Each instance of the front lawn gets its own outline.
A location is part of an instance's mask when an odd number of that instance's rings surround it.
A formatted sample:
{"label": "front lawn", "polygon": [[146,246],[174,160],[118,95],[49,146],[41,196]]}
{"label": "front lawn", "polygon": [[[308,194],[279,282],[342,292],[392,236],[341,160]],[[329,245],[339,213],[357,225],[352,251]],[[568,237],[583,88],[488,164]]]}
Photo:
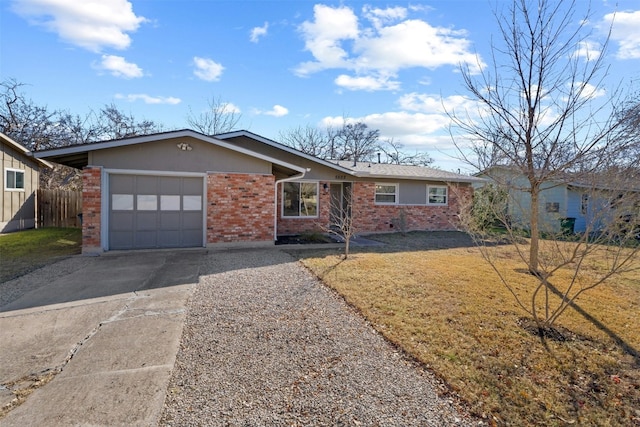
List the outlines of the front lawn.
{"label": "front lawn", "polygon": [[81,253],[81,228],[41,228],[10,233],[0,236],[0,283],[1,283],[66,257]]}
{"label": "front lawn", "polygon": [[[555,326],[559,334],[542,342],[529,321],[475,247],[459,233],[442,233],[435,237],[428,233],[409,233],[405,238],[399,234],[376,236],[388,246],[355,253],[345,262],[333,251],[297,252],[302,262],[322,280],[355,307],[387,338],[428,367],[467,402],[472,412],[498,425],[640,425],[640,270],[619,277],[583,295],[577,302],[582,314],[570,307]],[[503,247],[500,261],[514,266],[511,280],[517,284],[517,291],[525,296],[533,283],[531,276],[516,269],[515,258],[509,247]]]}

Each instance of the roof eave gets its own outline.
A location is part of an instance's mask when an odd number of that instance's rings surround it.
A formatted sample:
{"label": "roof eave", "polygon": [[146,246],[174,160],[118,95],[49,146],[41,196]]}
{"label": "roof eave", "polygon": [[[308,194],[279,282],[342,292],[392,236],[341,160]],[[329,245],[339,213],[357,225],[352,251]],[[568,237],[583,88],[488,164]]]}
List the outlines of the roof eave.
{"label": "roof eave", "polygon": [[321,159],[311,155],[302,152],[293,148],[261,136],[245,130],[241,130],[215,135],[214,138],[228,139],[243,136],[251,138],[270,146],[277,148],[294,155],[337,170],[355,176],[354,170],[352,170],[326,160]]}

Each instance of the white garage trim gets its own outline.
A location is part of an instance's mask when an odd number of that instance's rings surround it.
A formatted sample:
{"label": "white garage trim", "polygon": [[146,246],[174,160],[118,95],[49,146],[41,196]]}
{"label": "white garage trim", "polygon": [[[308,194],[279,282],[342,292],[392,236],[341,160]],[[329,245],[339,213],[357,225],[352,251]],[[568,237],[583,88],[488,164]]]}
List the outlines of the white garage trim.
{"label": "white garage trim", "polygon": [[101,178],[101,229],[100,229],[102,248],[104,251],[108,251],[110,246],[109,237],[109,230],[110,226],[109,222],[110,202],[110,175],[118,175],[161,176],[187,178],[202,178],[202,198],[203,202],[202,209],[202,247],[206,247],[207,241],[206,235],[207,229],[207,208],[208,204],[207,197],[207,173],[168,171],[139,170],[123,169],[107,169],[103,168]]}

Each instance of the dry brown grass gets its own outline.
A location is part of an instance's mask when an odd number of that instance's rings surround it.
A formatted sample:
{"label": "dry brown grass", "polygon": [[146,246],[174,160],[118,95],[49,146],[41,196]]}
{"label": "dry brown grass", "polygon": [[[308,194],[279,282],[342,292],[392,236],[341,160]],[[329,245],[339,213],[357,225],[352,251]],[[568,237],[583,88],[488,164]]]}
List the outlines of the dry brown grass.
{"label": "dry brown grass", "polygon": [[[627,273],[579,297],[577,309],[571,307],[558,321],[556,339],[541,340],[489,265],[483,260],[478,250],[459,234],[410,233],[407,237],[392,235],[376,237],[389,243],[381,249],[356,253],[344,262],[337,254],[299,252],[303,263],[354,306],[387,338],[430,368],[467,402],[473,413],[486,418],[499,425],[640,425],[640,278],[637,272]],[[517,292],[526,298],[534,282],[530,274],[519,273],[515,258],[508,247],[500,248],[500,260]],[[556,283],[561,288],[561,274]]]}

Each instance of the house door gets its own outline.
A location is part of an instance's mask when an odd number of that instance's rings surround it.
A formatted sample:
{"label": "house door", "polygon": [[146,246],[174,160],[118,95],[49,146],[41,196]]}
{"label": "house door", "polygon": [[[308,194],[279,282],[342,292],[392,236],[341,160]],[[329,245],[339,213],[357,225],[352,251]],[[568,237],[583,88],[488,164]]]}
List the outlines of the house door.
{"label": "house door", "polygon": [[348,219],[351,214],[351,208],[350,204],[351,200],[351,192],[352,184],[349,182],[345,182],[341,183],[331,183],[330,188],[331,202],[331,225],[336,226],[342,224],[347,217]]}

